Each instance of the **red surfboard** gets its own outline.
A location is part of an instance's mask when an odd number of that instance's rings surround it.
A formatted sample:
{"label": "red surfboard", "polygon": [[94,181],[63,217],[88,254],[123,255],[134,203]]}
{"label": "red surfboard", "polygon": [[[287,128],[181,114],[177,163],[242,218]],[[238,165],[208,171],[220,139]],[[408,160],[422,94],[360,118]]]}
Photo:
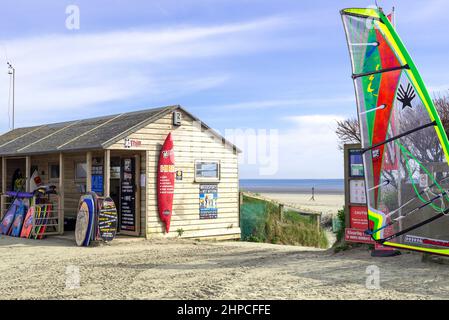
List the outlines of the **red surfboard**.
{"label": "red surfboard", "polygon": [[157,184],[158,200],[158,209],[160,218],[165,224],[166,233],[169,232],[171,216],[172,216],[172,210],[174,193],[175,171],[175,163],[172,137],[170,132],[167,136],[160,152],[158,166]]}

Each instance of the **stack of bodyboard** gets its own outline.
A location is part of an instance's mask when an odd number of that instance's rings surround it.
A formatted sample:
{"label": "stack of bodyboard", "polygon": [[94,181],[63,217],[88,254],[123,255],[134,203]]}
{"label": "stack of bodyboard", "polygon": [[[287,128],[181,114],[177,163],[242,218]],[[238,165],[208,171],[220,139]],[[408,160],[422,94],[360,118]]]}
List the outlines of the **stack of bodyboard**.
{"label": "stack of bodyboard", "polygon": [[116,234],[117,226],[117,211],[113,200],[109,197],[102,197],[93,192],[92,192],[82,195],[79,202],[77,218],[75,229],[75,234],[76,244],[79,246],[89,246],[94,241],[104,241],[108,242],[113,240]]}
{"label": "stack of bodyboard", "polygon": [[22,192],[7,192],[7,195],[13,198],[11,205],[9,206],[4,215],[0,225],[0,234],[16,237],[39,239],[43,239],[47,226],[50,217],[53,209],[53,205],[49,200],[42,197],[51,193],[56,193],[54,186],[44,186],[37,189],[32,193]]}

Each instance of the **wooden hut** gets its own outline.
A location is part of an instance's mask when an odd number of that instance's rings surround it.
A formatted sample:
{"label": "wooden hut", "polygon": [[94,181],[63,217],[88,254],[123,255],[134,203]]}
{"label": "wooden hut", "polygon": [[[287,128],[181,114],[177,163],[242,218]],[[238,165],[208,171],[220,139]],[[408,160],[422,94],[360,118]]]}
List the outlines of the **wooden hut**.
{"label": "wooden hut", "polygon": [[[240,238],[239,218],[238,149],[179,105],[160,108],[131,112],[89,119],[42,125],[15,129],[0,136],[2,213],[8,200],[5,193],[12,188],[12,177],[17,168],[22,172],[26,182],[25,189],[29,192],[32,184],[31,175],[36,172],[44,184],[56,184],[60,199],[58,214],[58,233],[64,233],[64,220],[76,218],[79,198],[83,193],[91,191],[113,198],[119,212],[119,234],[147,237],[166,236],[229,238]],[[158,216],[156,183],[159,153],[162,143],[171,131],[174,143],[176,177],[173,212],[170,232],[166,235],[164,226]],[[133,185],[132,193],[124,195],[123,186],[124,164],[132,164]],[[211,195],[212,201],[204,210],[204,193]]]}

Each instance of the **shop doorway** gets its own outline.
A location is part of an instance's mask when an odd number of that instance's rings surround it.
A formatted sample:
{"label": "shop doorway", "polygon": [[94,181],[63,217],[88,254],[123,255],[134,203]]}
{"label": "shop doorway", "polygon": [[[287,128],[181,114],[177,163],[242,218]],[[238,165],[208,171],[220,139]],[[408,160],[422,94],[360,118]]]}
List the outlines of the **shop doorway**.
{"label": "shop doorway", "polygon": [[114,201],[117,207],[118,217],[118,233],[128,235],[138,236],[140,233],[140,206],[139,199],[140,187],[138,182],[138,178],[140,173],[140,156],[136,155],[123,155],[121,156],[111,157],[110,170],[111,168],[110,181],[110,196]]}

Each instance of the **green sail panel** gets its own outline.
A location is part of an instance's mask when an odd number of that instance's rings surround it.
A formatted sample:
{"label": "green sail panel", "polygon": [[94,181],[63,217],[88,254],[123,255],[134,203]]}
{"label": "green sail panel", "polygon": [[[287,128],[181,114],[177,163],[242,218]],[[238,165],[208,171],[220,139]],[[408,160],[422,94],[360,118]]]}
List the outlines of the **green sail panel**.
{"label": "green sail panel", "polygon": [[373,239],[388,246],[439,254],[449,255],[449,194],[448,140],[435,107],[412,60],[392,25],[381,9],[364,9],[354,8],[341,10],[342,18],[351,59],[362,145],[368,210],[369,231]]}

